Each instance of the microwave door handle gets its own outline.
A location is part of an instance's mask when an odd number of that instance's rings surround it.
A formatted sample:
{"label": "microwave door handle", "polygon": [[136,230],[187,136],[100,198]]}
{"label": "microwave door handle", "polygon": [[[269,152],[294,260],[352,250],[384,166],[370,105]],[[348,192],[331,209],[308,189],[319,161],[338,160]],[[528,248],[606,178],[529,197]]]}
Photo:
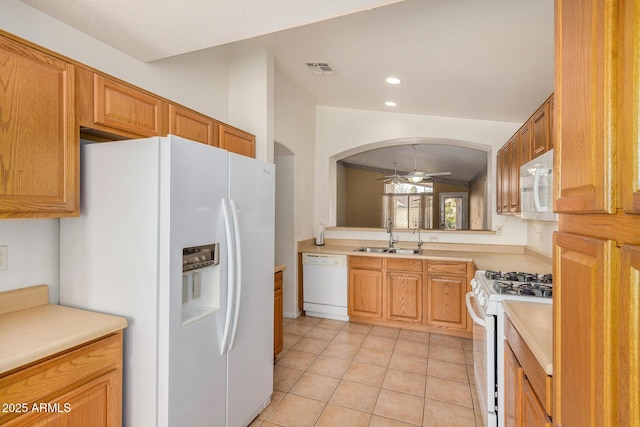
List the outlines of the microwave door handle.
{"label": "microwave door handle", "polygon": [[540,176],[548,171],[541,168],[537,168],[534,174],[534,182],[533,186],[534,204],[536,212],[547,212],[550,208],[547,206],[542,206],[540,198],[540,193],[539,189],[540,183]]}

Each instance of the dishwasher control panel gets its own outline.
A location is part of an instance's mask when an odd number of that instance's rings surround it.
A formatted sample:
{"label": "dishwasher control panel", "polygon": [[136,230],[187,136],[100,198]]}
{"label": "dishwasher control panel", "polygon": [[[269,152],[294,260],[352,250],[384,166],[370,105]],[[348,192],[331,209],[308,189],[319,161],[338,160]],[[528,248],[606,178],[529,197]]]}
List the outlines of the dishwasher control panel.
{"label": "dishwasher control panel", "polygon": [[346,266],[346,256],[342,255],[327,255],[317,254],[303,253],[303,264],[312,265],[337,266]]}

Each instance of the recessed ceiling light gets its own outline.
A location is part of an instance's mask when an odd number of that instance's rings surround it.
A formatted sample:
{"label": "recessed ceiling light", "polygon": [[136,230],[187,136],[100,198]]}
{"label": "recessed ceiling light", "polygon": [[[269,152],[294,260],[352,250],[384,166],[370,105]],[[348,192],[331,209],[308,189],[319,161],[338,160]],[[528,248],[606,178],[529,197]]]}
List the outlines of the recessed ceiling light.
{"label": "recessed ceiling light", "polygon": [[385,81],[390,84],[395,85],[400,84],[401,80],[395,77],[387,77]]}
{"label": "recessed ceiling light", "polygon": [[385,104],[386,106],[393,107],[397,106],[397,103],[392,101],[386,101]]}

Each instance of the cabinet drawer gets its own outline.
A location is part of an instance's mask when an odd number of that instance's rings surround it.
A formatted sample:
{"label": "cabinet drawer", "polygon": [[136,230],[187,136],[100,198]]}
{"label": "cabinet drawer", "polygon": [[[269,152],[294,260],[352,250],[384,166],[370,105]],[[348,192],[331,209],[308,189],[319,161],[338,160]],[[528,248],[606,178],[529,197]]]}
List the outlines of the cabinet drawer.
{"label": "cabinet drawer", "polygon": [[467,275],[467,262],[437,261],[429,260],[427,270],[428,268],[428,273],[439,273],[461,275]]}
{"label": "cabinet drawer", "polygon": [[387,258],[386,263],[387,270],[411,271],[414,272],[423,272],[423,261],[419,259],[405,259]]}
{"label": "cabinet drawer", "polygon": [[[121,332],[74,350],[62,353],[52,358],[17,371],[0,378],[0,401],[6,403],[27,404],[30,409],[32,404],[51,401],[74,387],[89,381],[107,371],[121,364],[122,356],[122,334]],[[12,413],[0,413],[0,424],[20,414]]]}
{"label": "cabinet drawer", "polygon": [[383,262],[383,258],[379,257],[368,257],[350,256],[349,259],[350,267],[354,268],[373,269],[382,269]]}

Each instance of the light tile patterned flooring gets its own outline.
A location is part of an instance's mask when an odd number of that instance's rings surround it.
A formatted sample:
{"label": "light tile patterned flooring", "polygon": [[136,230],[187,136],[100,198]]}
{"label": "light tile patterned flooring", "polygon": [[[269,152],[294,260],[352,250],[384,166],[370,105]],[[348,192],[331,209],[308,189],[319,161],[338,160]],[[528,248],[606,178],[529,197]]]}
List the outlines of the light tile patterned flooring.
{"label": "light tile patterned flooring", "polygon": [[272,402],[250,427],[355,427],[410,426],[483,427],[473,383],[472,356],[472,340],[424,332],[301,316],[297,320],[285,318],[284,329],[284,349],[274,365],[274,391]]}

